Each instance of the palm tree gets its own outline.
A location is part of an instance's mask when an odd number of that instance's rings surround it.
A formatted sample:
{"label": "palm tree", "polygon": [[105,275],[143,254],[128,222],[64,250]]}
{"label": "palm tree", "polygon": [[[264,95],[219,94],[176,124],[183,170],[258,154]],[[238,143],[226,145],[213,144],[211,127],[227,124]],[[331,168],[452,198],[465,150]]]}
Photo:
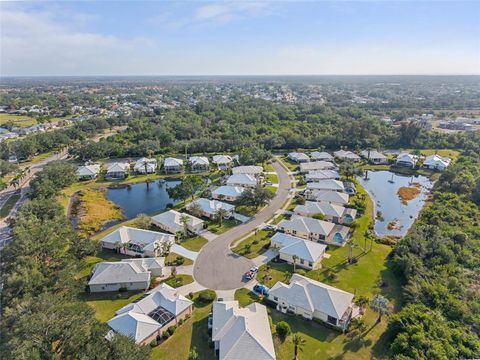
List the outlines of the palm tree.
{"label": "palm tree", "polygon": [[161,251],[163,256],[168,256],[168,255],[170,252],[171,248],[173,245],[170,241],[166,241],[162,243],[161,242],[160,248],[161,246]]}
{"label": "palm tree", "polygon": [[122,248],[122,242],[120,241],[116,241],[118,242],[114,242],[116,243],[114,244],[116,252],[119,253],[121,248]]}
{"label": "palm tree", "polygon": [[182,231],[177,231],[176,234],[176,241],[179,245],[181,242],[181,241],[184,237],[184,232]]}
{"label": "palm tree", "polygon": [[230,215],[228,211],[223,208],[219,208],[215,213],[214,216],[218,222],[220,226],[222,226],[223,220],[229,216]]}
{"label": "palm tree", "polygon": [[365,296],[360,296],[353,302],[360,308],[360,312],[363,313],[365,306],[368,305],[369,301],[369,299]]}
{"label": "palm tree", "polygon": [[293,261],[293,265],[294,269],[293,269],[295,273],[296,267],[296,262],[298,261],[299,257],[297,255],[293,255],[292,257]]}
{"label": "palm tree", "polygon": [[382,315],[387,313],[388,311],[388,307],[389,301],[384,296],[380,295],[376,295],[371,304],[372,309],[380,314],[377,320],[377,323],[381,322],[382,318]]}
{"label": "palm tree", "polygon": [[306,343],[306,340],[300,335],[296,333],[292,335],[292,342],[294,345],[294,359],[296,360],[298,357],[298,352],[304,351],[303,350],[303,348]]}
{"label": "palm tree", "polygon": [[182,223],[184,232],[184,236],[187,237],[188,235],[188,226],[189,220],[190,220],[188,216],[184,214],[183,213],[180,217],[180,222]]}
{"label": "palm tree", "polygon": [[284,281],[287,282],[289,281],[292,275],[292,273],[288,271],[287,270],[284,274]]}
{"label": "palm tree", "polygon": [[188,207],[188,211],[193,215],[199,217],[202,215],[202,209],[200,205],[196,202],[192,202]]}
{"label": "palm tree", "polygon": [[159,252],[161,255],[161,250],[162,248],[161,243],[157,242],[155,242],[154,245],[154,250],[155,256],[158,256]]}

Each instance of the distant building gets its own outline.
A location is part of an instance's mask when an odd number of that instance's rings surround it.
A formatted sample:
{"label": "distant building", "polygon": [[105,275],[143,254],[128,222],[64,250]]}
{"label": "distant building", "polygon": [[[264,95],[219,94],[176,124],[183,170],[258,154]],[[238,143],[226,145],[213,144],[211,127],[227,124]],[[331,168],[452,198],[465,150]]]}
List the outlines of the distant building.
{"label": "distant building", "polygon": [[119,179],[123,179],[127,177],[128,175],[129,170],[130,166],[128,163],[116,162],[109,165],[105,176],[106,179],[110,179],[114,180]]}
{"label": "distant building", "polygon": [[207,157],[195,156],[193,156],[189,158],[190,165],[193,172],[204,172],[209,171],[209,167],[210,165],[209,161]]}
{"label": "distant building", "polygon": [[310,157],[315,161],[333,161],[333,156],[326,152],[321,152],[315,151],[310,154]]}
{"label": "distant building", "polygon": [[165,173],[178,173],[182,171],[183,167],[183,161],[184,160],[176,158],[168,157],[164,159],[164,165],[163,163]]}
{"label": "distant building", "polygon": [[388,164],[388,157],[381,153],[375,150],[362,150],[360,154],[371,163],[376,164]]}
{"label": "distant building", "polygon": [[262,166],[248,165],[247,166],[243,166],[233,167],[232,170],[232,174],[245,174],[252,175],[258,177],[263,172],[263,168]]}
{"label": "distant building", "polygon": [[96,178],[100,171],[101,167],[99,164],[90,164],[92,165],[87,165],[81,166],[78,168],[76,173],[79,180],[92,180]]}
{"label": "distant building", "polygon": [[292,152],[288,154],[288,159],[294,162],[298,163],[302,163],[309,162],[310,160],[310,158],[304,153],[294,152]]}
{"label": "distant building", "polygon": [[334,153],[334,157],[339,159],[346,160],[350,160],[354,162],[357,162],[361,160],[360,156],[350,151],[340,150],[335,152]]}
{"label": "distant building", "polygon": [[430,169],[443,171],[444,170],[450,165],[451,161],[451,159],[447,157],[442,157],[436,154],[434,155],[427,156],[423,164],[424,167]]}
{"label": "distant building", "polygon": [[418,160],[418,156],[403,152],[398,155],[396,161],[396,165],[398,166],[414,168],[416,165]]}
{"label": "distant building", "polygon": [[157,164],[157,160],[155,159],[151,159],[143,157],[137,160],[134,166],[134,170],[136,173],[143,174],[149,174],[154,173],[156,172]]}

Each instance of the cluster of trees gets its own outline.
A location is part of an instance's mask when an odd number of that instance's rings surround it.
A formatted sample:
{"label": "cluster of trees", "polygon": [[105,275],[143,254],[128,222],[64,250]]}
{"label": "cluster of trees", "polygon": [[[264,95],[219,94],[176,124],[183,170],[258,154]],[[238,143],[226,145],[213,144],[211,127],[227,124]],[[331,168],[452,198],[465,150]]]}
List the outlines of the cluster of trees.
{"label": "cluster of trees", "polygon": [[30,182],[30,198],[45,199],[52,198],[57,195],[60,191],[62,189],[73,184],[77,180],[76,173],[76,168],[72,165],[68,163],[60,161],[54,161],[45,165],[42,171],[36,175],[36,177]]}
{"label": "cluster of trees", "polygon": [[389,330],[392,336],[391,351],[397,358],[434,359],[474,358],[480,355],[479,316],[480,281],[478,277],[478,270],[480,266],[480,209],[478,205],[480,177],[480,156],[467,149],[466,154],[442,176],[434,192],[433,202],[424,210],[419,221],[409,235],[399,242],[393,253],[393,263],[396,269],[405,279],[404,294],[405,306],[389,320]]}
{"label": "cluster of trees", "polygon": [[266,204],[274,197],[274,193],[268,189],[258,186],[252,189],[248,188],[243,191],[238,200],[239,205],[253,206],[258,209],[259,207]]}
{"label": "cluster of trees", "polygon": [[[26,202],[20,210],[13,228],[13,241],[2,250],[1,274],[2,292],[2,318],[0,324],[0,357],[4,359],[42,359],[61,358],[84,359],[148,359],[150,349],[137,347],[130,339],[122,336],[115,336],[112,342],[103,339],[109,328],[95,319],[93,309],[86,303],[79,300],[78,295],[84,291],[83,284],[74,277],[84,266],[84,256],[94,255],[97,250],[97,243],[80,236],[72,229],[63,209],[52,197],[46,194],[53,194],[49,191]],[[49,175],[40,175],[40,179],[64,178],[68,173],[62,164],[54,164],[45,170]],[[64,179],[59,181],[56,186],[69,181]]]}

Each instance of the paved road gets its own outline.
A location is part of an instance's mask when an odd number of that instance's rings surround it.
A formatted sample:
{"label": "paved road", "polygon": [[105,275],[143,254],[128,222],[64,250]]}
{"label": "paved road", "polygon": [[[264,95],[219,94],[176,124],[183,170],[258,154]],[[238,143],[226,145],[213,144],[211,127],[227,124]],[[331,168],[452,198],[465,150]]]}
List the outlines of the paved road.
{"label": "paved road", "polygon": [[280,209],[288,197],[291,184],[291,179],[286,171],[278,162],[274,162],[273,166],[278,175],[279,185],[276,195],[267,206],[248,222],[238,226],[220,235],[215,239],[211,241],[202,248],[198,255],[194,265],[194,277],[197,282],[205,287],[217,290],[229,290],[244,287],[247,282],[242,276],[254,265],[252,261],[231,251],[229,246],[234,241],[245,236],[267,221],[271,217]]}

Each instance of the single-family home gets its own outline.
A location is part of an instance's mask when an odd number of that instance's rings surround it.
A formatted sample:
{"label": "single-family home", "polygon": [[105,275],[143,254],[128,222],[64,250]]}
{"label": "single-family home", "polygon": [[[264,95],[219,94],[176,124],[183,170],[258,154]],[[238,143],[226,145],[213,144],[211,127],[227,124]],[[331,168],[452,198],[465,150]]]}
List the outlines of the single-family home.
{"label": "single-family home", "polygon": [[189,158],[190,165],[193,172],[204,172],[209,170],[209,165],[210,165],[209,161],[207,157],[199,156],[193,156]]}
{"label": "single-family home", "polygon": [[375,150],[364,150],[359,154],[373,164],[388,164],[388,157],[383,154],[382,153]]}
{"label": "single-family home", "polygon": [[88,283],[90,292],[99,292],[118,291],[121,289],[125,289],[129,291],[134,290],[147,290],[150,285],[151,276],[161,276],[164,265],[164,258],[143,258],[141,259],[124,259],[119,262],[102,262],[95,265],[92,274]]}
{"label": "single-family home", "polygon": [[130,166],[128,163],[119,162],[115,162],[108,165],[107,171],[105,177],[107,179],[123,179],[127,177],[128,175],[129,170]]}
{"label": "single-family home", "polygon": [[214,155],[212,159],[213,163],[217,165],[217,167],[221,170],[227,170],[231,164],[233,160],[233,159],[231,156],[227,155]]}
{"label": "single-family home", "polygon": [[146,158],[144,157],[137,160],[134,166],[134,170],[136,173],[145,174],[149,174],[154,173],[156,172],[157,164],[157,160],[152,158]]}
{"label": "single-family home", "polygon": [[165,158],[163,166],[164,168],[165,173],[178,173],[182,171],[183,165],[183,160],[178,158],[168,157],[166,158]]}
{"label": "single-family home", "polygon": [[233,167],[232,170],[232,174],[246,174],[258,177],[263,173],[263,167],[261,166],[252,165],[248,165],[246,166],[241,166]]}
{"label": "single-family home", "polygon": [[418,156],[403,152],[398,155],[396,161],[396,166],[408,167],[413,168],[416,166],[418,160]]}
{"label": "single-family home", "polygon": [[278,282],[270,289],[268,298],[277,304],[277,310],[286,313],[290,313],[302,316],[307,319],[311,320],[315,319],[323,321],[344,331],[346,330],[352,317],[358,315],[359,311],[357,306],[353,304],[354,294],[339,289],[297,274],[293,274],[288,285],[282,282]]}
{"label": "single-family home", "polygon": [[349,234],[349,228],[329,222],[308,217],[294,215],[288,220],[283,220],[277,225],[277,229],[287,234],[293,235],[304,239],[331,244],[339,246],[343,246],[347,241]]}
{"label": "single-family home", "polygon": [[335,191],[321,190],[307,189],[304,191],[304,195],[307,200],[315,201],[319,201],[331,203],[335,204],[344,205],[348,204],[349,200],[349,196],[348,194]]}
{"label": "single-family home", "polygon": [[288,159],[294,162],[298,163],[302,163],[309,162],[310,160],[309,156],[304,153],[296,152],[292,152],[287,155]]}
{"label": "single-family home", "polygon": [[430,169],[443,171],[450,165],[451,161],[451,159],[447,157],[442,157],[436,154],[434,155],[427,156],[423,164],[424,167]]}
{"label": "single-family home", "polygon": [[77,178],[80,180],[91,180],[95,179],[98,175],[100,171],[101,167],[99,164],[89,164],[91,165],[86,165],[78,167],[76,174],[77,174]]}
{"label": "single-family home", "polygon": [[306,174],[305,177],[305,181],[308,182],[314,182],[318,181],[331,179],[338,180],[340,179],[340,174],[335,170],[319,170],[317,171],[312,171]]}
{"label": "single-family home", "polygon": [[220,360],[237,360],[241,359],[260,360],[275,360],[276,358],[266,307],[263,305],[255,302],[243,308],[239,306],[238,301],[220,301],[213,304],[212,339],[217,358]]}
{"label": "single-family home", "polygon": [[172,235],[154,231],[140,229],[124,226],[122,226],[101,239],[102,248],[116,250],[124,254],[131,256],[154,257],[158,256],[161,249],[162,243],[166,242],[175,243],[175,237]]}
{"label": "single-family home", "polygon": [[307,173],[312,171],[329,170],[336,170],[336,165],[331,162],[325,161],[314,161],[316,162],[301,163],[300,166],[300,170],[298,170],[302,173]]}
{"label": "single-family home", "polygon": [[216,200],[211,200],[204,198],[199,198],[190,203],[187,207],[187,210],[190,210],[194,206],[198,206],[201,211],[202,216],[212,219],[214,218],[218,210],[222,209],[226,211],[227,216],[225,217],[227,218],[231,217],[234,211],[235,206],[227,203]]}
{"label": "single-family home", "polygon": [[351,223],[355,219],[357,211],[355,209],[343,207],[343,206],[326,202],[321,202],[307,201],[302,205],[297,205],[294,209],[294,214],[302,216],[313,217],[314,215],[321,214],[324,216],[324,220],[333,221],[333,222],[342,224],[345,223]]}
{"label": "single-family home", "polygon": [[246,174],[234,174],[230,176],[229,176],[226,182],[226,185],[230,186],[241,187],[246,187],[253,188],[257,186],[258,184],[258,180],[254,175]]}
{"label": "single-family home", "polygon": [[219,200],[224,200],[234,202],[238,200],[242,194],[245,189],[245,188],[242,187],[225,185],[226,186],[221,186],[212,191],[212,198]]}
{"label": "single-family home", "polygon": [[310,157],[315,161],[333,161],[333,156],[327,152],[320,152],[317,151],[310,153]]}
{"label": "single-family home", "polygon": [[274,246],[278,247],[279,258],[284,261],[290,264],[294,263],[299,266],[308,269],[317,269],[321,267],[321,261],[325,254],[326,246],[321,244],[283,233],[277,232],[271,238],[271,247]]}
{"label": "single-family home", "polygon": [[160,337],[170,326],[176,325],[180,321],[191,315],[193,310],[193,302],[177,292],[177,290],[164,283],[162,283],[149,294],[123,307],[116,312],[116,316],[107,322],[108,326],[115,332],[131,338],[136,344],[143,345],[148,344]]}
{"label": "single-family home", "polygon": [[350,151],[340,150],[335,152],[334,153],[334,157],[340,159],[345,160],[349,160],[355,162],[357,162],[361,160],[360,156]]}
{"label": "single-family home", "polygon": [[322,180],[315,182],[311,182],[307,183],[307,189],[312,190],[322,190],[331,191],[344,192],[345,188],[343,182],[336,180],[332,179],[328,179],[326,180]]}
{"label": "single-family home", "polygon": [[[204,224],[203,220],[200,219],[188,214],[184,213],[180,213],[174,210],[170,210],[157,215],[156,215],[151,218],[153,224],[154,224],[163,230],[171,233],[176,234],[180,231],[184,231],[186,225],[187,230],[192,233],[196,233],[200,232],[203,228]],[[182,219],[186,219],[186,224],[182,223]]]}

